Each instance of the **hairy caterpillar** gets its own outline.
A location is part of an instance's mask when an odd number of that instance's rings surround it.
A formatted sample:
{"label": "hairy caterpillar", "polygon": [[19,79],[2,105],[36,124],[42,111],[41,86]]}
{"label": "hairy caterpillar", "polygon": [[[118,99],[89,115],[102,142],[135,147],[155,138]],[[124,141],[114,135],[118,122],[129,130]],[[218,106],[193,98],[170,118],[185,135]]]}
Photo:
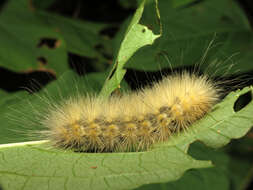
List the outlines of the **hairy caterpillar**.
{"label": "hairy caterpillar", "polygon": [[[28,102],[32,107],[33,116],[29,117],[30,113],[27,114],[23,113],[16,119],[19,124],[22,117],[25,118],[25,125],[21,126],[34,126],[30,134],[38,140],[38,133],[42,140],[49,140],[53,146],[65,149],[71,149],[80,152],[115,152],[144,151],[149,149],[155,144],[169,140],[171,136],[189,128],[191,124],[204,116],[224,95],[225,85],[228,81],[221,80],[217,81],[211,76],[207,74],[209,67],[215,67],[216,71],[221,71],[220,63],[226,63],[214,61],[205,68],[206,73],[200,74],[201,67],[212,44],[213,40],[208,46],[199,64],[195,65],[193,72],[184,70],[180,72],[177,72],[171,68],[172,74],[151,86],[127,93],[120,96],[112,95],[108,100],[96,95],[88,94],[83,96],[78,92],[77,97],[72,91],[68,90],[70,98],[63,100],[61,96],[56,102],[49,92],[49,97],[45,99],[38,95],[47,105],[43,106],[39,105],[41,108],[37,109],[37,102]],[[69,86],[65,84],[60,87],[59,95],[63,91],[62,87]],[[43,130],[38,129],[42,124]],[[226,76],[226,72],[221,77]],[[235,82],[230,80],[229,83]],[[31,112],[30,108],[27,112]],[[28,132],[25,132],[26,137]]]}
{"label": "hairy caterpillar", "polygon": [[219,100],[221,89],[205,75],[200,76],[185,71],[180,73],[175,73],[150,87],[142,89],[138,91],[122,95],[121,97],[113,96],[106,100],[96,96],[88,96],[68,99],[59,106],[55,106],[46,116],[41,122],[47,129],[42,132],[45,137],[51,141],[54,146],[73,149],[77,151],[107,152],[138,151],[146,150],[156,143],[168,140],[172,134],[188,128],[191,124],[205,115],[210,109]]}

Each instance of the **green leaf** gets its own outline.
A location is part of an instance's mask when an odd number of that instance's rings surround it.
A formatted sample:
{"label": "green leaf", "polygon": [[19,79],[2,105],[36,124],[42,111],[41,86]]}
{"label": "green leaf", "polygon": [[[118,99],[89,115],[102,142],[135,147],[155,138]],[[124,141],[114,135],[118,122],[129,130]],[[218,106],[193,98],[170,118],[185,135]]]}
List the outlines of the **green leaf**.
{"label": "green leaf", "polygon": [[61,34],[64,39],[65,40],[68,51],[82,56],[86,56],[90,58],[97,58],[101,57],[101,55],[95,48],[99,45],[104,45],[104,46],[108,45],[106,41],[100,36],[99,37],[99,32],[103,29],[109,26],[108,24],[98,23],[94,23],[86,21],[81,21],[72,19],[49,13],[42,11],[38,12],[45,23],[47,23],[53,27],[57,28],[57,31]]}
{"label": "green leaf", "polygon": [[176,0],[172,0],[172,4],[174,8],[175,8],[187,5],[188,4],[192,3],[197,0],[179,0],[181,1]]}
{"label": "green leaf", "polygon": [[148,184],[136,189],[141,190],[154,190],[152,189],[161,190],[182,190],[190,188],[196,190],[211,190],[215,189],[220,190],[230,190],[230,184],[231,182],[229,176],[229,163],[230,159],[229,156],[220,150],[213,151],[213,149],[207,147],[199,142],[195,142],[190,146],[189,150],[189,154],[196,158],[203,160],[212,160],[214,167],[211,168],[195,169],[187,171],[179,180],[171,182],[158,184]]}
{"label": "green leaf", "polygon": [[[247,189],[247,182],[249,182],[252,177],[252,161],[253,160],[249,161],[249,155],[239,155],[244,159],[238,159],[238,152],[235,158],[224,152],[224,149],[221,149],[213,151],[213,149],[207,147],[199,142],[195,142],[190,146],[189,150],[189,154],[195,158],[202,160],[212,160],[214,167],[210,168],[197,169],[187,171],[180,179],[174,182],[163,183],[159,184],[150,184],[142,186],[136,189],[141,190],[154,190],[152,189],[161,190],[168,190],[166,189],[181,190],[187,189],[190,187],[195,190],[211,190],[215,189],[220,190],[227,190],[236,189],[238,190]],[[245,140],[245,136],[243,139],[237,140],[239,144]],[[231,142],[228,147],[234,146],[235,139],[232,144]],[[249,144],[243,143],[247,146]]]}
{"label": "green leaf", "polygon": [[32,4],[37,8],[40,8],[45,9],[52,5],[55,1],[56,0],[42,0],[44,1],[38,0],[32,0]]}
{"label": "green leaf", "polygon": [[130,189],[138,186],[142,184],[159,181],[166,181],[169,179],[175,179],[181,176],[186,169],[193,168],[206,167],[211,166],[209,162],[195,160],[180,150],[175,147],[168,149],[157,149],[153,151],[140,153],[124,153],[102,154],[83,154],[60,151],[58,151],[39,145],[10,145],[10,147],[0,147],[0,182],[4,188],[8,186],[8,189],[15,189],[19,187],[23,187],[23,189],[34,189],[37,185],[37,189],[44,189],[46,186],[49,189],[92,189]]}
{"label": "green leaf", "polygon": [[0,99],[2,99],[7,96],[8,96],[9,93],[5,91],[0,89]]}
{"label": "green leaf", "polygon": [[120,46],[117,57],[114,63],[114,66],[102,89],[100,93],[100,95],[104,97],[108,97],[113,91],[114,90],[119,87],[120,83],[124,76],[126,72],[127,71],[123,68],[126,63],[131,56],[140,48],[144,46],[152,44],[156,38],[157,39],[160,35],[156,35],[149,29],[146,26],[139,24],[144,8],[145,2],[145,0],[143,0],[136,11],[125,33],[124,39],[123,40]]}
{"label": "green leaf", "polygon": [[4,188],[13,189],[20,187],[24,189],[45,189],[90,189],[130,189],[138,187],[145,184],[154,183],[162,183],[175,180],[181,177],[186,170],[196,168],[209,167],[213,165],[208,161],[201,161],[193,158],[187,154],[189,145],[195,141],[199,140],[205,144],[213,148],[217,148],[225,145],[233,138],[239,138],[246,134],[253,124],[253,103],[252,101],[239,111],[235,112],[233,108],[235,103],[240,96],[246,93],[253,93],[253,88],[244,88],[243,90],[230,93],[223,101],[215,106],[211,112],[202,119],[195,123],[186,131],[171,137],[166,143],[158,144],[151,150],[146,152],[118,153],[79,153],[55,149],[51,147],[44,141],[25,143],[0,145],[0,183]]}
{"label": "green leaf", "polygon": [[[56,28],[50,26],[44,23],[36,13],[36,11],[29,2],[28,0],[21,0],[17,1],[13,0],[10,0],[4,8],[0,16],[0,39],[1,43],[0,50],[0,65],[8,69],[15,71],[23,71],[42,70],[46,70],[54,74],[59,75],[68,69],[67,60],[67,55],[65,42],[63,38],[55,31]],[[45,45],[41,44],[42,39],[50,39],[55,40],[55,48],[50,48]],[[41,63],[39,58],[44,58],[46,61],[46,63]]]}
{"label": "green leaf", "polygon": [[236,158],[232,158],[230,162],[230,172],[229,172],[231,180],[233,181],[233,185],[235,188],[236,189],[240,190],[249,189],[250,184],[252,179],[253,173],[252,161],[249,161],[247,157],[243,159],[239,159],[235,157]]}
{"label": "green leaf", "polygon": [[[160,0],[159,5],[163,27],[163,35],[151,46],[141,48],[129,61],[125,67],[135,69],[149,71],[159,70],[163,68],[173,67],[191,66],[199,63],[205,52],[209,43],[214,39],[213,47],[207,52],[205,63],[209,64],[214,60],[224,61],[227,64],[236,63],[228,73],[233,73],[238,70],[241,72],[246,72],[253,69],[253,64],[250,64],[253,58],[253,54],[249,51],[252,49],[253,39],[253,34],[246,16],[235,1],[225,0],[202,1],[191,6],[178,9],[172,8],[170,1]],[[153,9],[151,5],[147,6],[143,14],[143,23],[152,28],[154,27],[153,19],[150,13]],[[220,73],[224,73],[227,67],[219,67]],[[210,67],[211,72],[215,72],[218,67]]]}

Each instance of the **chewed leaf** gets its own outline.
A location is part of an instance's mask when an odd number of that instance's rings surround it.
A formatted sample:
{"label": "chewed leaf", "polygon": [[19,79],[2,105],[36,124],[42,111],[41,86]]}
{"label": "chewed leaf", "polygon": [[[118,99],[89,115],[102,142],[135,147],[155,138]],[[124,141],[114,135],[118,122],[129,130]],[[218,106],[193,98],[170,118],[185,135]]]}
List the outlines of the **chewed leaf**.
{"label": "chewed leaf", "polygon": [[3,189],[17,189],[21,187],[24,189],[88,189],[132,189],[140,186],[144,184],[165,182],[177,180],[187,169],[209,167],[213,165],[208,161],[200,161],[193,158],[187,154],[189,145],[194,141],[199,140],[211,147],[216,148],[226,145],[232,138],[240,138],[250,129],[253,124],[253,101],[249,102],[245,107],[238,111],[234,111],[234,105],[240,95],[253,92],[252,87],[247,87],[240,91],[230,93],[221,103],[217,104],[209,114],[191,127],[185,132],[180,133],[164,143],[146,152],[130,153],[78,153],[67,151],[57,150],[49,147],[44,141],[36,142],[0,145],[0,183]]}
{"label": "chewed leaf", "polygon": [[[114,63],[114,67],[112,69],[111,73],[108,78],[104,85],[100,94],[104,97],[108,97],[119,85],[125,74],[126,70],[123,68],[126,63],[131,56],[140,48],[144,46],[152,44],[161,34],[157,35],[156,35],[149,29],[146,26],[139,24],[144,8],[145,2],[145,0],[143,0],[132,19],[132,20],[128,27],[123,40],[120,46],[117,57]],[[159,13],[157,8],[157,15],[159,18]]]}
{"label": "chewed leaf", "polygon": [[[17,1],[13,0],[9,0],[3,8],[0,18],[0,40],[2,45],[0,48],[0,66],[16,72],[20,72],[38,70],[47,71],[57,76],[59,76],[69,69],[68,64],[68,54],[69,52],[87,57],[87,58],[98,59],[104,61],[102,55],[94,47],[99,45],[104,46],[108,45],[98,33],[107,26],[107,24],[99,23],[86,22],[68,18],[37,9],[33,5],[33,1],[23,0]],[[35,5],[42,4],[38,3],[40,1],[36,1]]]}
{"label": "chewed leaf", "polygon": [[[0,66],[11,70],[20,72],[38,70],[47,71],[57,76],[58,76],[68,69],[67,62],[67,58],[66,43],[62,36],[58,33],[49,25],[44,22],[36,13],[29,1],[25,0],[15,1],[12,0],[7,2],[1,13],[0,22],[0,40],[2,45],[0,48]],[[50,41],[52,47],[49,47],[44,41]]]}

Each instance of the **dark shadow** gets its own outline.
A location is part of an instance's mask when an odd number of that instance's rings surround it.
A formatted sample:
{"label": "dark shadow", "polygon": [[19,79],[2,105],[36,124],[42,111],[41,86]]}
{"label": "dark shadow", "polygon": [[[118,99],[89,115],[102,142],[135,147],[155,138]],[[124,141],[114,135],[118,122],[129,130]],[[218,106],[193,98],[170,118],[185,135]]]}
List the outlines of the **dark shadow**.
{"label": "dark shadow", "polygon": [[[7,2],[7,0],[1,0],[0,3],[0,13],[6,4]],[[0,190],[1,190],[1,189],[0,188]]]}
{"label": "dark shadow", "polygon": [[77,73],[77,74],[82,75],[92,72],[96,72],[96,70],[93,63],[96,61],[97,61],[97,59],[87,58],[89,57],[80,56],[76,54],[72,53],[68,53],[68,59],[69,67]]}
{"label": "dark shadow", "polygon": [[99,0],[87,1],[80,1],[82,0],[77,1],[61,0],[57,0],[49,9],[49,11],[51,11],[55,13],[60,13],[60,14],[68,16],[86,20],[100,22],[108,22],[112,23],[116,22],[120,22],[127,18],[128,16],[133,14],[136,10],[134,8],[130,8],[126,9],[121,6],[118,1],[112,0],[103,1]]}
{"label": "dark shadow", "polygon": [[111,26],[107,27],[100,31],[99,34],[104,36],[108,36],[109,38],[113,38],[115,36],[119,29],[119,27],[115,26]]}
{"label": "dark shadow", "polygon": [[236,101],[234,105],[234,111],[237,112],[239,111],[248,105],[252,100],[252,95],[251,91],[248,92],[240,96]]}
{"label": "dark shadow", "polygon": [[237,0],[237,1],[241,7],[243,10],[244,8],[244,11],[248,18],[251,25],[252,27],[253,25],[253,1],[251,0]]}
{"label": "dark shadow", "polygon": [[34,92],[38,91],[44,86],[56,78],[54,75],[49,72],[43,71],[34,71],[23,73],[19,73],[0,67],[0,88],[6,91],[11,92],[19,91],[24,89],[29,91],[30,92]]}

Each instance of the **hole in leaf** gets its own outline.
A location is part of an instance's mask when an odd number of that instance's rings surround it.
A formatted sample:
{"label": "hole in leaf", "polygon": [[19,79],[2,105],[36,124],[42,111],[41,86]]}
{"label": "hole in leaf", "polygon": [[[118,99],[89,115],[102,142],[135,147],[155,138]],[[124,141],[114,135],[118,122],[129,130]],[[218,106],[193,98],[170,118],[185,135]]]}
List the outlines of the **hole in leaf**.
{"label": "hole in leaf", "polygon": [[248,105],[252,100],[252,95],[251,91],[248,92],[240,96],[236,101],[234,105],[234,111],[237,112],[239,111]]}
{"label": "hole in leaf", "polygon": [[53,38],[41,38],[37,46],[39,48],[43,47],[44,46],[49,47],[47,48],[53,49],[57,48],[61,45],[61,41]]}
{"label": "hole in leaf", "polygon": [[37,59],[40,64],[45,65],[48,63],[46,58],[41,56],[42,57],[38,57]]}
{"label": "hole in leaf", "polygon": [[114,74],[116,70],[116,68],[114,68],[110,74],[108,78],[110,80]]}
{"label": "hole in leaf", "polygon": [[144,29],[142,29],[142,33],[145,33],[146,30]]}

